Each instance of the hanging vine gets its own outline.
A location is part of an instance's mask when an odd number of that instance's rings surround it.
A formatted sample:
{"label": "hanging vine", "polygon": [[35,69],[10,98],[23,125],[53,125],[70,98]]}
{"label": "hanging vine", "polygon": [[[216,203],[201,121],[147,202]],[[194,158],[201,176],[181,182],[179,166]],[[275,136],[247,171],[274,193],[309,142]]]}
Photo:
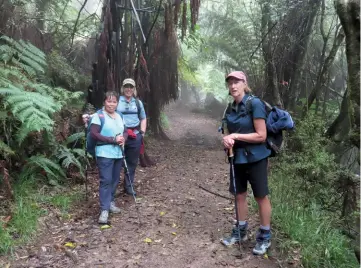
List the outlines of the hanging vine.
{"label": "hanging vine", "polygon": [[[141,25],[134,19],[135,15],[129,0],[117,1],[118,5],[114,4],[116,0],[107,0],[103,8],[103,28],[98,41],[97,55],[93,79],[93,87],[99,92],[94,94],[94,98],[101,100],[100,95],[120,84],[119,81],[129,77],[135,78],[138,95],[145,105],[150,128],[154,134],[166,137],[160,125],[160,117],[163,107],[171,101],[178,98],[178,59],[179,53],[177,31],[177,26],[181,27],[181,38],[183,39],[187,32],[188,20],[192,31],[194,31],[198,16],[200,0],[180,1],[165,0],[158,2],[151,14],[142,12],[142,8],[147,7],[156,1],[138,1],[137,12],[141,21]],[[140,28],[141,26],[146,38],[145,43]],[[187,17],[188,4],[190,8],[190,18]],[[120,32],[119,39],[113,37],[117,35],[118,28]],[[112,22],[119,23],[119,27],[114,26]],[[119,73],[115,73],[111,70],[119,70]],[[180,15],[182,21],[178,24]],[[113,67],[118,64],[118,68]],[[115,14],[119,14],[117,18]]]}

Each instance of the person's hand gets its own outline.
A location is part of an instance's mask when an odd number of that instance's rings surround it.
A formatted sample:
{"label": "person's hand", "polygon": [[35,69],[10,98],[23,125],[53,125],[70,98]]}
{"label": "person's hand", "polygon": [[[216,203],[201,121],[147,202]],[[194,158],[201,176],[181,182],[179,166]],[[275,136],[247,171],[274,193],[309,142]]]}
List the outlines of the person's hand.
{"label": "person's hand", "polygon": [[119,135],[117,136],[116,136],[115,140],[117,144],[121,146],[122,145],[124,144],[125,140],[123,136]]}
{"label": "person's hand", "polygon": [[235,142],[232,134],[230,135],[224,136],[222,142],[225,148],[228,149],[232,148]]}
{"label": "person's hand", "polygon": [[90,115],[88,114],[83,114],[82,117],[83,123],[87,125],[88,122],[90,118]]}

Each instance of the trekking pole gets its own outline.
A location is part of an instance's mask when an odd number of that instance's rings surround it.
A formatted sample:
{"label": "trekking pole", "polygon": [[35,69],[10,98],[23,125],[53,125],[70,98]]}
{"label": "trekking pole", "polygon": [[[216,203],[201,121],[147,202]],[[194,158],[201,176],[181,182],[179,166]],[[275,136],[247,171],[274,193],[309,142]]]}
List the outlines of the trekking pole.
{"label": "trekking pole", "polygon": [[85,147],[84,145],[85,151],[85,200],[88,201],[88,168],[87,151],[87,123],[85,123],[84,134],[85,132]]}
{"label": "trekking pole", "polygon": [[235,210],[236,214],[236,227],[238,230],[239,246],[240,251],[241,249],[241,235],[239,229],[239,218],[237,200],[236,185],[236,181],[234,169],[234,155],[233,148],[230,148],[228,151],[228,155],[230,166],[230,175],[232,180],[234,193]]}
{"label": "trekking pole", "polygon": [[[234,194],[235,209],[236,219],[236,227],[238,230],[239,246],[240,251],[241,249],[241,235],[239,229],[239,218],[237,200],[236,185],[236,181],[234,169],[234,154],[233,147],[229,149],[228,150],[228,158],[230,166],[230,174],[233,186]],[[223,120],[222,125],[222,126],[217,130],[223,134],[229,134],[229,132],[226,126],[226,124]],[[225,115],[222,117],[225,118]]]}
{"label": "trekking pole", "polygon": [[129,171],[125,157],[124,149],[123,146],[125,145],[121,145],[120,147],[122,152],[123,158],[124,168],[126,175],[127,178],[132,190],[132,195],[135,202],[135,206],[137,211],[138,220],[140,226],[141,224],[139,210],[139,208],[137,204],[136,195],[135,195],[133,183],[131,181]]}

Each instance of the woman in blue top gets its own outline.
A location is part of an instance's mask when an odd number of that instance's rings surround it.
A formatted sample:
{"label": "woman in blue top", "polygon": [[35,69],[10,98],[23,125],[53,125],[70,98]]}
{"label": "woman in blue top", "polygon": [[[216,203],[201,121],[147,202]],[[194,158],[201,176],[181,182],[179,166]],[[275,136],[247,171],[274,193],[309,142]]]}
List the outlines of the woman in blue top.
{"label": "woman in blue top", "polygon": [[[239,241],[239,233],[242,242],[247,239],[247,221],[248,207],[246,198],[247,196],[247,183],[249,182],[252,188],[254,197],[258,204],[261,225],[256,237],[257,243],[252,253],[259,255],[264,254],[270,246],[271,232],[270,233],[271,205],[268,196],[269,192],[268,188],[267,173],[268,158],[271,152],[266,145],[267,134],[265,121],[266,117],[266,112],[264,104],[260,99],[253,97],[248,99],[251,91],[247,85],[247,79],[242,71],[231,72],[226,78],[226,82],[230,93],[234,100],[229,113],[226,113],[224,119],[230,134],[223,137],[223,144],[226,149],[234,148],[234,167],[236,183],[236,199],[239,217],[238,224],[233,228],[231,236],[222,239],[222,243],[227,246],[231,245]],[[230,191],[234,193],[233,183],[230,186]]]}
{"label": "woman in blue top", "polygon": [[[108,222],[108,216],[109,212],[114,213],[120,213],[120,209],[116,206],[114,201],[116,189],[119,182],[123,159],[123,155],[120,146],[123,146],[125,142],[126,133],[124,133],[126,129],[122,118],[116,111],[118,103],[118,94],[115,92],[106,92],[104,100],[104,106],[102,112],[94,114],[91,120],[90,132],[93,139],[97,140],[97,145],[95,150],[96,154],[96,160],[99,172],[99,177],[100,181],[99,188],[99,193],[101,213],[98,221],[100,224],[104,224]],[[104,120],[103,126],[101,127],[101,116]]]}
{"label": "woman in blue top", "polygon": [[[124,184],[125,188],[125,192],[130,195],[135,195],[134,187],[134,183],[135,171],[138,163],[142,141],[146,131],[147,122],[146,117],[145,110],[142,102],[136,99],[136,91],[135,82],[132,78],[128,78],[123,81],[121,90],[122,94],[119,99],[119,102],[117,107],[117,111],[123,114],[124,118],[125,126],[127,127],[128,137],[127,141],[125,144],[125,158],[127,162],[129,174],[129,179],[126,173],[125,175]],[[140,111],[137,110],[139,106]]]}

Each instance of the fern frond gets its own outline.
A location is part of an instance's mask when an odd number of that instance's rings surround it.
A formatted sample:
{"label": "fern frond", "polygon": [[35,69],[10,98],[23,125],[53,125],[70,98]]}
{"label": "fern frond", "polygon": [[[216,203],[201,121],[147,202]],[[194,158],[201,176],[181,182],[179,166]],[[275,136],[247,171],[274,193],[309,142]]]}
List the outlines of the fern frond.
{"label": "fern frond", "polygon": [[10,107],[12,114],[18,119],[22,122],[21,126],[17,134],[17,138],[20,143],[25,139],[28,134],[34,131],[38,131],[45,130],[51,131],[53,129],[54,121],[50,116],[61,109],[60,104],[55,102],[53,98],[36,92],[32,92],[24,91],[10,84],[8,88],[0,88],[0,95],[5,95],[5,104]]}
{"label": "fern frond", "polygon": [[67,145],[74,142],[84,138],[85,135],[84,132],[77,132],[79,133],[75,133],[69,136],[65,141],[65,145]]}
{"label": "fern frond", "polygon": [[20,60],[21,61],[26,64],[30,67],[34,69],[36,71],[40,73],[44,73],[44,67],[43,67],[33,59],[23,54],[20,54],[18,55]]}
{"label": "fern frond", "polygon": [[19,43],[23,45],[26,49],[28,51],[34,55],[37,62],[38,62],[43,65],[47,65],[46,60],[46,54],[42,51],[29,42],[26,42],[22,40],[20,40]]}
{"label": "fern frond", "polygon": [[12,147],[10,147],[1,140],[0,141],[0,155],[5,156],[3,157],[8,157],[9,155],[13,155],[16,153],[10,148]]}
{"label": "fern frond", "polygon": [[73,99],[75,99],[73,100],[79,99],[83,97],[84,93],[80,91],[76,91],[78,92],[72,92],[70,93],[70,97],[68,98]]}
{"label": "fern frond", "polygon": [[16,40],[14,40],[11,38],[5,35],[2,35],[0,38],[0,40],[2,40],[11,45],[13,45],[15,41]]}
{"label": "fern frond", "polygon": [[61,177],[62,178],[66,178],[66,175],[61,166],[53,161],[44,156],[40,155],[38,155],[30,157],[28,162],[23,169],[27,169],[32,167],[30,166],[35,166],[40,168],[44,170],[47,174],[55,178]]}
{"label": "fern frond", "polygon": [[0,45],[0,60],[6,63],[12,58],[16,51],[17,50],[8,45]]}
{"label": "fern frond", "polygon": [[86,158],[85,150],[77,148],[73,149],[72,148],[72,152],[79,156],[84,158],[85,156]]}
{"label": "fern frond", "polygon": [[22,40],[16,41],[6,36],[1,36],[0,39],[6,42],[7,44],[0,45],[0,51],[3,52],[2,60],[6,62],[10,60],[18,61],[12,57],[16,55],[20,62],[28,66],[26,69],[28,73],[30,68],[37,72],[44,73],[44,69],[47,65],[46,61],[46,57],[44,53],[28,42]]}
{"label": "fern frond", "polygon": [[82,164],[80,162],[76,157],[73,152],[74,151],[69,149],[64,146],[62,146],[59,148],[59,152],[56,156],[59,160],[60,161],[62,166],[66,169],[68,169],[70,165],[73,165],[77,167],[81,175],[84,176]]}
{"label": "fern frond", "polygon": [[[43,114],[51,114],[55,112],[60,111],[61,107],[58,103],[54,102],[54,101],[51,97],[40,94],[36,92],[26,92],[28,91],[18,92],[19,91],[10,94],[6,97],[5,101],[12,106],[12,110],[13,114],[20,113],[25,109],[28,108],[33,108],[37,110]],[[26,118],[25,117],[23,121],[21,118],[21,115],[18,117],[24,122]],[[0,92],[1,94],[1,87]]]}
{"label": "fern frond", "polygon": [[7,118],[8,116],[8,115],[6,111],[0,111],[0,120],[3,120]]}
{"label": "fern frond", "polygon": [[15,59],[12,59],[12,63],[17,66],[19,67],[27,73],[30,77],[34,77],[36,75],[36,71],[32,68],[25,64]]}
{"label": "fern frond", "polygon": [[[22,71],[23,69],[16,66],[10,66],[10,65],[5,69],[6,68],[2,69],[1,67],[0,76],[7,80],[8,83],[14,83],[27,84],[31,83],[29,79],[27,77]],[[24,67],[33,71],[32,69],[26,66],[24,66]]]}
{"label": "fern frond", "polygon": [[24,92],[24,89],[19,85],[14,86],[10,81],[7,81],[7,84],[5,84],[6,82],[5,80],[4,83],[1,87],[0,85],[0,95],[4,95],[19,94]]}

